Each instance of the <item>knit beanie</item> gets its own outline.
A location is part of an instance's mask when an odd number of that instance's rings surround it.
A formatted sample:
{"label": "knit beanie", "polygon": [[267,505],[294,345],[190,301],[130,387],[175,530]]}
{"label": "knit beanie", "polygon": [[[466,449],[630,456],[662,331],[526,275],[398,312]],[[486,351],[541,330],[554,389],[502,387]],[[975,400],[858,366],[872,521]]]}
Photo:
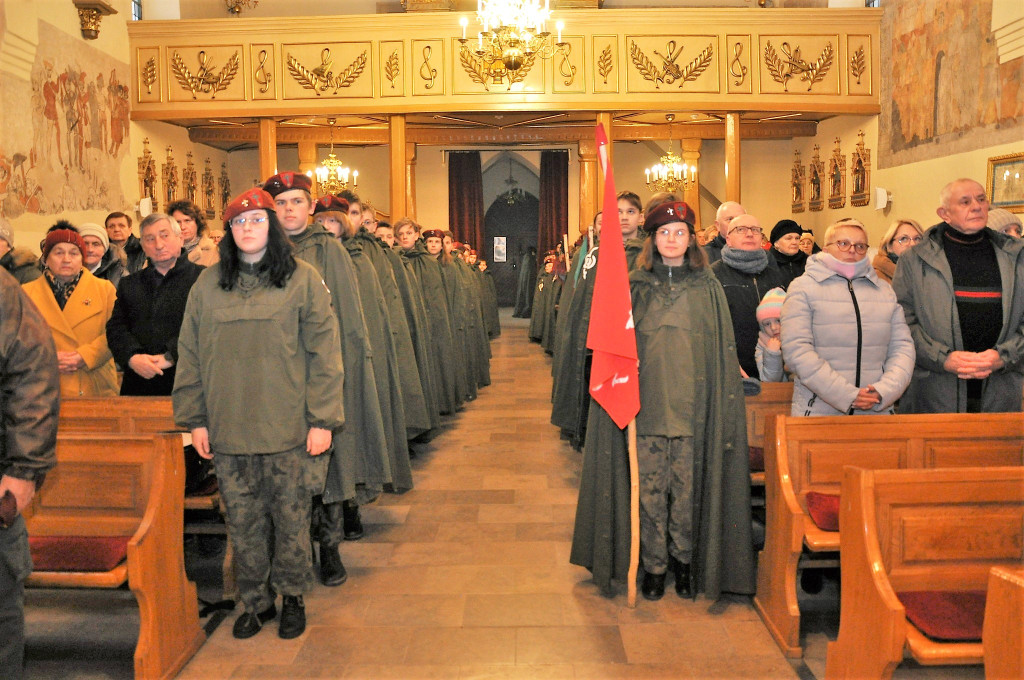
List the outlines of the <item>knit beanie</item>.
{"label": "knit beanie", "polygon": [[15,244],[14,239],[13,230],[10,224],[4,217],[0,216],[0,239],[6,241],[9,247],[13,249]]}
{"label": "knit beanie", "polygon": [[60,243],[69,243],[74,245],[79,248],[80,252],[84,254],[85,246],[81,236],[77,230],[71,223],[60,219],[46,235],[42,247],[42,258],[44,263],[53,247]]}
{"label": "knit beanie", "polygon": [[781,311],[786,293],[781,287],[777,287],[768,291],[762,299],[756,310],[756,317],[759,324],[766,319],[777,318],[781,318]]}
{"label": "knit beanie", "polygon": [[777,222],[770,234],[769,241],[774,244],[777,240],[790,233],[801,235],[802,231],[802,227],[795,221],[788,219],[784,219]]}
{"label": "knit beanie", "polygon": [[996,231],[1001,231],[1006,227],[1012,224],[1016,224],[1019,228],[1022,224],[1021,217],[1004,209],[993,209],[989,211],[988,222],[988,227]]}
{"label": "knit beanie", "polygon": [[79,233],[83,238],[86,236],[92,236],[97,238],[102,242],[105,252],[109,247],[109,237],[105,228],[95,223],[84,223],[78,226]]}

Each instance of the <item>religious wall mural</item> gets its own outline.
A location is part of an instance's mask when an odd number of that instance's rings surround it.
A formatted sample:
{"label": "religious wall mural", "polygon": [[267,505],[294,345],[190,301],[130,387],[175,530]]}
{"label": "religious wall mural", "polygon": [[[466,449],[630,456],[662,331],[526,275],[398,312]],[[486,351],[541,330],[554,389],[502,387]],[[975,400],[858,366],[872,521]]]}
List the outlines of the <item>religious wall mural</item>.
{"label": "religious wall mural", "polygon": [[883,109],[879,119],[878,167],[889,167],[946,156],[955,153],[1002,143],[1012,143],[1024,138],[1024,56],[999,64],[991,26],[993,0],[892,0],[884,4],[885,17],[882,22],[882,62],[892,71],[883,79],[881,95]]}
{"label": "religious wall mural", "polygon": [[0,79],[0,101],[5,102],[0,123],[0,211],[12,220],[26,213],[51,214],[84,209],[122,209],[126,202],[120,183],[120,163],[128,150],[129,112],[128,64],[117,60],[91,46],[85,40],[68,40],[67,34],[40,20],[34,62],[23,80],[9,70]]}

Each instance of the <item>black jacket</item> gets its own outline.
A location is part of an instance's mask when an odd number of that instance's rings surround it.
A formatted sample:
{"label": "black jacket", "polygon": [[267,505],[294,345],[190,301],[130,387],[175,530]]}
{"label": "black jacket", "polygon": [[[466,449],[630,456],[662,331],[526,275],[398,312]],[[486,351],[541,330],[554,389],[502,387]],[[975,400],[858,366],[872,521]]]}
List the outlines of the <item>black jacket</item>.
{"label": "black jacket", "polygon": [[721,259],[721,254],[723,247],[727,244],[724,238],[721,234],[717,234],[712,240],[705,244],[704,249],[707,255],[709,263],[713,264]]}
{"label": "black jacket", "polygon": [[140,271],[146,266],[147,258],[142,248],[140,239],[131,233],[123,248],[123,250],[127,258],[127,265],[128,273],[134,273]]}
{"label": "black jacket", "polygon": [[765,293],[775,287],[785,287],[784,279],[781,273],[770,261],[765,270],[755,275],[746,274],[726,264],[722,259],[712,264],[711,269],[721,284],[725,292],[731,314],[736,343],[737,355],[740,365],[750,378],[760,378],[754,356],[759,330],[759,325],[756,318],[756,309]]}
{"label": "black jacket", "polygon": [[165,370],[163,374],[148,380],[141,377],[128,367],[128,361],[135,354],[167,354],[177,363],[177,342],[188,296],[192,286],[204,268],[189,261],[184,251],[172,269],[164,277],[152,266],[123,278],[118,286],[117,297],[111,317],[106,326],[108,343],[115,360],[125,370],[120,395],[143,396],[170,395],[174,384],[175,367]]}

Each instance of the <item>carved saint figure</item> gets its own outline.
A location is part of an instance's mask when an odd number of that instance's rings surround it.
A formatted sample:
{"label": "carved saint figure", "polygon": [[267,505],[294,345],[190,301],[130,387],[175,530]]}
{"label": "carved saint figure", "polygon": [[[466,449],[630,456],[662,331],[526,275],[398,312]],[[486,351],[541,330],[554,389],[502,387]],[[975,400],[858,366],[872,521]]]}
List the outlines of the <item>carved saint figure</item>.
{"label": "carved saint figure", "polygon": [[812,166],[811,177],[810,181],[811,187],[811,192],[810,201],[821,201],[821,180],[817,168]]}

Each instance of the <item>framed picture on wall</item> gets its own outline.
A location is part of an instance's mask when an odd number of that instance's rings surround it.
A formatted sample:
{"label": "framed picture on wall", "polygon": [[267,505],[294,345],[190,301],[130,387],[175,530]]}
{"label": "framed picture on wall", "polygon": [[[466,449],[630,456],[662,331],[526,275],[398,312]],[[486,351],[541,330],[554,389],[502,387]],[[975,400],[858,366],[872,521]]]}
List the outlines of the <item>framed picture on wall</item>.
{"label": "framed picture on wall", "polygon": [[1024,153],[1016,153],[988,158],[988,165],[987,190],[991,208],[1001,208],[1014,212],[1024,211]]}

